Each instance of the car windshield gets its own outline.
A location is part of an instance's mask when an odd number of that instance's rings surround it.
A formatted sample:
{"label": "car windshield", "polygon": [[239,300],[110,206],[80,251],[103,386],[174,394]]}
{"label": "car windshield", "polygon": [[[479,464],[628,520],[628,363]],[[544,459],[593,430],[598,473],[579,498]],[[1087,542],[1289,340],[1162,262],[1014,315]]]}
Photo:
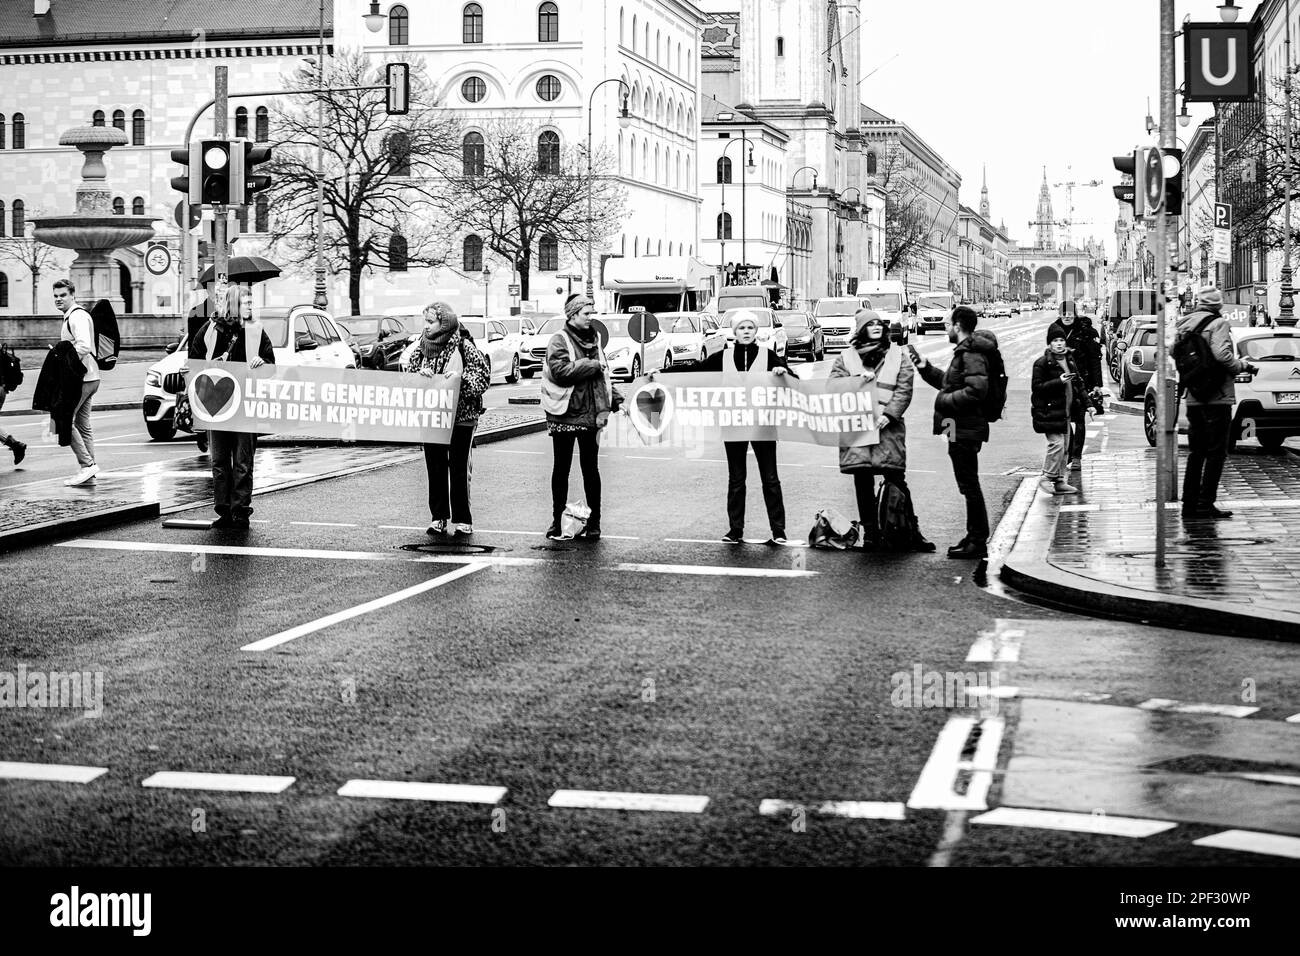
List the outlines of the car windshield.
{"label": "car windshield", "polygon": [[953,295],[932,296],[926,295],[917,296],[918,309],[943,309],[950,310],[955,306]]}
{"label": "car windshield", "polygon": [[861,307],[857,300],[824,300],[816,304],[815,314],[819,316],[853,316]]}
{"label": "car windshield", "polygon": [[785,313],[782,317],[783,326],[792,327],[807,327],[809,319],[806,315],[798,313]]}
{"label": "car windshield", "polygon": [[603,324],[609,334],[610,338],[621,337],[627,337],[627,326],[628,318],[624,316],[604,316],[598,315],[593,317],[593,322],[598,321]]}
{"label": "car windshield", "polygon": [[862,308],[897,312],[901,310],[901,300],[899,294],[881,293],[862,298]]}
{"label": "car windshield", "polygon": [[364,319],[354,318],[338,324],[353,335],[364,335],[377,334],[379,325],[379,319]]}
{"label": "car windshield", "polygon": [[461,320],[460,325],[477,341],[481,342],[486,339],[485,326],[484,322],[476,322]]}
{"label": "car windshield", "polygon": [[697,331],[695,322],[692,318],[683,316],[678,318],[674,321],[670,331],[673,333],[693,333]]}
{"label": "car windshield", "polygon": [[[742,311],[748,311],[753,317],[757,326],[760,328],[772,327],[772,319],[770,311],[759,309],[750,309]],[[730,327],[732,321],[736,313],[743,310],[735,309],[724,313],[720,319],[721,324],[725,327]]]}
{"label": "car windshield", "polygon": [[1257,337],[1244,340],[1240,345],[1240,354],[1246,358],[1258,361],[1292,362],[1300,360],[1300,337]]}
{"label": "car windshield", "polygon": [[552,335],[561,331],[564,327],[566,319],[558,316],[546,320],[539,328],[536,334],[543,335]]}

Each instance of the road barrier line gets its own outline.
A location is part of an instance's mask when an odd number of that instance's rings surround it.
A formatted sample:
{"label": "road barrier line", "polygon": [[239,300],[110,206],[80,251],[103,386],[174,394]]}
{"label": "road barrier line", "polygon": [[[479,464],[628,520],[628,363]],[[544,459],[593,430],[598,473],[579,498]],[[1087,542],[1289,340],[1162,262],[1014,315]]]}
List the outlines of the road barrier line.
{"label": "road barrier line", "polygon": [[818,572],[799,570],[683,565],[619,563],[613,570],[649,573],[719,576],[794,578],[814,577]]}
{"label": "road barrier line", "polygon": [[1006,807],[1000,807],[970,819],[972,824],[1009,826],[1065,831],[1134,838],[1143,838],[1175,828],[1178,823],[1151,819],[1118,817],[1100,813],[1085,813]]}
{"label": "road barrier line", "polygon": [[508,788],[497,786],[487,786],[400,781],[352,779],[346,782],[336,793],[341,796],[360,798],[391,799],[481,804],[496,804],[505,796]]}
{"label": "road barrier line", "polygon": [[268,547],[167,543],[90,539],[76,539],[66,542],[60,542],[55,546],[99,550],[108,550],[177,553],[191,555],[204,554],[260,557],[283,557],[346,560],[402,560],[401,556],[385,552],[359,552],[319,549],[304,549]]}
{"label": "road barrier line", "polygon": [[52,782],[88,783],[108,772],[108,768],[74,765],[32,763],[26,762],[0,761],[0,779],[15,779]]}
{"label": "road barrier line", "polygon": [[773,799],[765,799],[760,802],[759,813],[765,816],[774,816],[792,814],[798,811],[804,811],[812,815],[856,819],[905,820],[905,806],[900,802],[856,801],[828,801],[810,804],[803,804],[796,801]]}
{"label": "road barrier line", "polygon": [[1218,833],[1193,841],[1193,845],[1252,853],[1300,859],[1300,838],[1252,831],[1234,829]]}
{"label": "road barrier line", "polygon": [[1187,703],[1170,699],[1153,698],[1142,702],[1136,706],[1142,710],[1195,714],[1204,714],[1242,718],[1258,712],[1261,708],[1249,706],[1202,703]]}
{"label": "road barrier line", "polygon": [[350,619],[372,612],[419,595],[485,568],[486,564],[474,562],[432,579],[340,612],[335,613],[240,647],[242,651],[261,652]]}
{"label": "road barrier line", "polygon": [[571,790],[557,790],[548,801],[548,806],[557,808],[654,811],[659,812],[703,813],[709,802],[708,796]]}
{"label": "road barrier line", "polygon": [[157,788],[261,793],[281,793],[294,783],[296,778],[288,776],[251,775],[196,772],[158,772],[143,780],[141,786],[148,788]]}

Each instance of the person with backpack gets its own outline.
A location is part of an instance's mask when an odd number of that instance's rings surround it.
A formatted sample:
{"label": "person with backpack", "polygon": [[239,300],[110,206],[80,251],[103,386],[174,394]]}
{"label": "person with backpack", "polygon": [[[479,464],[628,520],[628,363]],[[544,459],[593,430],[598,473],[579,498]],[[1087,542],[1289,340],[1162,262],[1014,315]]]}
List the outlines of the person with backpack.
{"label": "person with backpack", "polygon": [[1006,402],[1007,377],[996,337],[985,329],[977,331],[978,315],[970,306],[957,306],[945,322],[948,339],[956,346],[948,368],[942,372],[909,345],[913,362],[924,380],[939,391],[935,401],[933,434],[947,436],[949,455],[958,489],[965,499],[967,516],[965,537],[948,550],[948,557],[956,559],[979,559],[987,556],[987,543],[990,531],[986,506],[979,480],[979,454],[982,444],[989,439],[989,423],[1000,418]]}
{"label": "person with backpack", "polygon": [[1217,489],[1226,458],[1235,394],[1234,379],[1237,374],[1259,372],[1256,366],[1239,358],[1234,349],[1227,320],[1222,316],[1223,296],[1217,288],[1207,287],[1197,292],[1196,308],[1178,320],[1176,338],[1171,351],[1179,376],[1179,386],[1187,409],[1189,450],[1185,467],[1181,514],[1185,518],[1230,518],[1232,513],[1216,507]]}
{"label": "person with backpack", "polygon": [[621,406],[624,397],[611,384],[608,366],[597,330],[593,325],[594,303],[586,296],[576,295],[565,304],[565,326],[550,339],[542,369],[541,401],[546,414],[554,455],[551,483],[553,519],[545,537],[551,540],[566,540],[560,521],[565,509],[574,448],[577,444],[587,504],[591,512],[579,537],[597,541],[601,536],[601,484],[598,462],[598,436],[611,414]]}
{"label": "person with backpack", "polygon": [[[841,446],[839,452],[840,472],[852,475],[863,536],[863,548],[933,552],[937,547],[921,535],[906,480],[906,431],[904,415],[912,400],[914,375],[912,364],[904,358],[903,349],[890,342],[888,322],[873,310],[863,309],[854,316],[855,329],[849,341],[850,346],[835,360],[828,378],[860,377],[873,384],[883,405],[878,411],[879,441],[874,444]],[[875,490],[875,475],[882,476],[879,499]]]}
{"label": "person with backpack", "polygon": [[[3,407],[8,392],[15,390],[23,381],[20,359],[6,346],[0,346],[0,408]],[[22,463],[26,453],[27,445],[13,437],[9,432],[0,428],[0,441],[13,452],[15,468]]]}
{"label": "person with backpack", "polygon": [[431,536],[446,534],[449,520],[456,536],[473,534],[470,492],[472,473],[472,451],[477,423],[484,410],[482,398],[490,383],[490,369],[487,359],[476,346],[470,333],[460,325],[458,316],[448,303],[436,300],[424,309],[424,329],[419,339],[403,352],[400,370],[430,378],[461,376],[456,414],[450,442],[446,444],[424,443],[431,522],[425,532]]}
{"label": "person with backpack", "polygon": [[59,340],[69,342],[85,369],[80,397],[73,411],[70,442],[80,470],[64,483],[70,486],[82,486],[93,480],[100,470],[96,462],[92,421],[93,399],[101,384],[100,368],[96,358],[96,342],[93,319],[90,313],[75,302],[75,285],[69,279],[58,279],[53,284],[53,294],[56,307],[65,316]]}
{"label": "person with backpack", "polygon": [[[1073,385],[1082,394],[1090,393],[1103,387],[1100,343],[1099,336],[1089,317],[1079,314],[1074,308],[1066,309],[1063,304],[1061,316],[1052,325],[1051,329],[1063,333],[1078,376]],[[1067,452],[1068,468],[1072,471],[1080,470],[1082,454],[1086,439],[1086,427],[1085,412],[1090,406],[1090,402],[1082,401],[1071,413]],[[1053,332],[1049,330],[1049,343]]]}
{"label": "person with backpack", "polygon": [[1079,491],[1065,480],[1067,456],[1071,428],[1084,404],[1082,385],[1083,380],[1068,347],[1066,333],[1060,323],[1052,323],[1047,334],[1048,349],[1034,362],[1031,386],[1031,416],[1034,432],[1045,435],[1047,445],[1040,488],[1049,494],[1058,495],[1075,494]]}

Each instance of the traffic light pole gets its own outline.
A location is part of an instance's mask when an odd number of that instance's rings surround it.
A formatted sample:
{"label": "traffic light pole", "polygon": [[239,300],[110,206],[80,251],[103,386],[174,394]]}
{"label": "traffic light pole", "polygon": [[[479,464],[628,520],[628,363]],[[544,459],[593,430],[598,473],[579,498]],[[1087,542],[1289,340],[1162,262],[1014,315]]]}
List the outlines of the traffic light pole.
{"label": "traffic light pole", "polygon": [[[1164,296],[1164,305],[1157,314],[1156,409],[1158,422],[1156,501],[1156,568],[1163,569],[1166,564],[1166,503],[1175,497],[1177,486],[1177,450],[1173,417],[1174,407],[1172,379],[1168,374],[1170,324],[1174,307],[1168,271],[1169,257],[1168,226],[1163,188],[1161,204],[1155,211],[1156,235],[1156,272],[1159,288]],[[1160,148],[1176,148],[1175,130],[1175,55],[1174,50],[1175,10],[1174,0],[1160,0]]]}
{"label": "traffic light pole", "polygon": [[[229,309],[229,249],[227,241],[227,206],[223,204],[214,205],[213,242],[214,303],[218,314]],[[217,139],[226,139],[228,135],[228,66],[216,66],[215,71],[215,89],[214,133]]]}

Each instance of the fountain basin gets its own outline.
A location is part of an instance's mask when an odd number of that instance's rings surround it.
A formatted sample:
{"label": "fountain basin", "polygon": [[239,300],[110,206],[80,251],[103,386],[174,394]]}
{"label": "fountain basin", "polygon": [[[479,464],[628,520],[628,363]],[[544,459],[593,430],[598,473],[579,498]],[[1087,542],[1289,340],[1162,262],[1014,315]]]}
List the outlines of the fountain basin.
{"label": "fountain basin", "polygon": [[35,239],[48,245],[61,248],[106,252],[120,248],[138,245],[155,237],[154,223],[160,220],[156,217],[142,216],[98,216],[74,215],[70,216],[44,217],[33,220]]}

